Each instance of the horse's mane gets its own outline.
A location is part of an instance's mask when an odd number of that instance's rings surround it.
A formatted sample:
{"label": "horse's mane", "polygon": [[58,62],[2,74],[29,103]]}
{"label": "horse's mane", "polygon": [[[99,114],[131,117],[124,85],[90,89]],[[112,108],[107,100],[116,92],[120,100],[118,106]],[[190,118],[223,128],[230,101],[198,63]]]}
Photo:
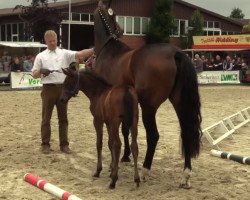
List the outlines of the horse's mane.
{"label": "horse's mane", "polygon": [[121,41],[119,40],[110,40],[105,46],[102,50],[101,53],[102,55],[104,52],[104,56],[107,52],[110,55],[116,55],[116,56],[120,54],[122,54],[131,50],[131,48]]}

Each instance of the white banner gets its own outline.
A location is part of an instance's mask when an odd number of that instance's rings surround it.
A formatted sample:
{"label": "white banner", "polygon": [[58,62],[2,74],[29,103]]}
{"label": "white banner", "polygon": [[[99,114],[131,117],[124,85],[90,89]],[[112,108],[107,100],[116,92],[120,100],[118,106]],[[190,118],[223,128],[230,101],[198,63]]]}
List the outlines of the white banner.
{"label": "white banner", "polygon": [[40,77],[39,79],[37,79],[33,78],[32,73],[33,72],[11,72],[11,88],[29,88],[40,87],[42,86]]}
{"label": "white banner", "polygon": [[240,84],[240,71],[204,71],[202,72],[197,74],[198,79],[198,83],[201,84]]}

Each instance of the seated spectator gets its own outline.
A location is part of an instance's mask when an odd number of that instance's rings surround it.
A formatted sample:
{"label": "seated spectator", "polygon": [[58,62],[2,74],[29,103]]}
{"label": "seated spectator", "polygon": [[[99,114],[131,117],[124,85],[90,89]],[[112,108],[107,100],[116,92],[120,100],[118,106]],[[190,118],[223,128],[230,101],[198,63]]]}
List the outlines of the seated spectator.
{"label": "seated spectator", "polygon": [[10,63],[7,59],[7,57],[3,57],[3,71],[8,72],[10,71]]}
{"label": "seated spectator", "polygon": [[204,62],[203,63],[203,69],[204,71],[208,71],[209,69],[209,62],[208,58],[205,58]]}
{"label": "seated spectator", "polygon": [[28,72],[30,72],[32,68],[34,63],[35,57],[30,55],[31,56],[26,56],[28,57],[24,60],[23,65],[23,71]]}
{"label": "seated spectator", "polygon": [[199,55],[200,54],[195,54],[195,57],[193,61],[194,66],[197,73],[204,71],[203,70],[203,63]]}
{"label": "seated spectator", "polygon": [[241,70],[242,66],[242,62],[240,57],[238,57],[235,63],[235,65],[234,69],[237,70]]}
{"label": "seated spectator", "polygon": [[20,61],[18,57],[16,57],[15,56],[14,61],[11,65],[11,71],[14,72],[21,72],[22,71],[22,67],[20,63]]}
{"label": "seated spectator", "polygon": [[4,67],[3,64],[2,59],[0,59],[0,71],[4,71]]}
{"label": "seated spectator", "polygon": [[229,70],[233,70],[234,65],[233,64],[231,60],[230,56],[227,56],[225,61],[223,63],[223,70],[228,71]]}
{"label": "seated spectator", "polygon": [[213,71],[214,69],[214,58],[210,58],[212,59],[209,61],[208,60],[208,65],[207,70],[209,71]]}
{"label": "seated spectator", "polygon": [[213,67],[213,68],[215,71],[219,71],[223,69],[223,64],[221,60],[221,57],[218,55],[217,54],[214,62]]}
{"label": "seated spectator", "polygon": [[241,69],[244,70],[248,70],[249,68],[250,67],[246,64],[245,59],[242,59],[241,65]]}

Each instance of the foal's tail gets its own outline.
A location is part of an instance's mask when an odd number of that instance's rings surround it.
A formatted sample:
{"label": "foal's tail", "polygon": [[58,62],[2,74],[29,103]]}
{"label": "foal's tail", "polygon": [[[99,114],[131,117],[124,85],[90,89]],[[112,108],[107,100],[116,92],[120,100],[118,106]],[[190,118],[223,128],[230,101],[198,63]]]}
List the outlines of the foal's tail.
{"label": "foal's tail", "polygon": [[125,91],[124,98],[123,96],[124,108],[124,112],[123,119],[122,124],[123,122],[123,127],[127,129],[128,131],[131,127],[133,122],[134,112],[134,106],[137,106],[135,105],[134,104],[134,100],[133,95],[132,95],[128,86],[126,86]]}
{"label": "foal's tail", "polygon": [[201,123],[202,119],[200,110],[201,106],[199,93],[198,86],[197,75],[194,67],[192,63],[190,58],[189,58],[182,52],[177,52],[175,55],[175,59],[177,67],[177,74],[175,86],[174,90],[180,91],[179,96],[180,100],[177,107],[177,113],[180,123],[181,128],[182,146],[182,155],[193,157],[198,157],[200,150],[202,131],[201,130]]}

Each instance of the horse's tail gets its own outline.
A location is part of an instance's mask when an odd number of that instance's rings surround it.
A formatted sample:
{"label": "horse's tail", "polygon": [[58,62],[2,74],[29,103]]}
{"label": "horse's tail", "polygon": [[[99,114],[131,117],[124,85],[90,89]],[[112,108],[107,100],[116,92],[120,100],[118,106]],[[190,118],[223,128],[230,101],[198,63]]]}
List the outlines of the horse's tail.
{"label": "horse's tail", "polygon": [[124,113],[122,122],[123,124],[123,128],[126,128],[128,131],[131,127],[133,122],[134,110],[134,100],[133,95],[132,95],[128,86],[126,86],[124,95],[123,99],[124,107]]}
{"label": "horse's tail", "polygon": [[175,85],[175,89],[177,92],[179,87],[179,93],[180,101],[177,109],[177,113],[180,123],[181,128],[182,148],[182,155],[193,157],[198,157],[200,150],[202,132],[201,129],[201,123],[202,119],[200,110],[201,106],[198,86],[197,75],[194,67],[190,58],[189,58],[182,52],[177,51],[175,55],[175,59],[177,67],[177,75]]}

